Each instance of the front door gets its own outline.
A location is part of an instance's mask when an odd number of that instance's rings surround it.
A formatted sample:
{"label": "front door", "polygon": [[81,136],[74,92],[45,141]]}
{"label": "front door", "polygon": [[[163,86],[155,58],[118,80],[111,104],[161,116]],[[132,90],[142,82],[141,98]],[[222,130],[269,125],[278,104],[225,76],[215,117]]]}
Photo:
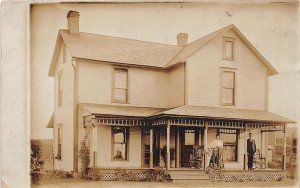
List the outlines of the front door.
{"label": "front door", "polygon": [[190,167],[190,161],[189,163],[190,155],[193,154],[193,146],[199,144],[198,139],[199,141],[199,130],[195,128],[191,127],[183,127],[180,132],[181,150],[181,166],[184,167]]}

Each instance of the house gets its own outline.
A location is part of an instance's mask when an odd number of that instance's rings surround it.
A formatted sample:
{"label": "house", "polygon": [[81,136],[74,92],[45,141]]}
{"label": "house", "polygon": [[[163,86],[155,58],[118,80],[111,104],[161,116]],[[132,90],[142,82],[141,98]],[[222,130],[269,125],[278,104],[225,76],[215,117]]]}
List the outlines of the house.
{"label": "house", "polygon": [[[92,156],[92,165],[101,168],[152,168],[158,166],[168,169],[189,167],[189,157],[193,152],[193,145],[200,145],[208,148],[218,132],[224,143],[224,155],[225,169],[246,170],[247,159],[246,146],[246,140],[251,132],[263,157],[267,157],[268,148],[266,140],[269,131],[285,131],[287,124],[293,122],[287,118],[268,112],[268,77],[278,73],[272,66],[257,50],[234,25],[230,25],[188,44],[188,33],[181,33],[177,34],[177,45],[173,45],[79,32],[79,12],[71,11],[67,14],[68,30],[59,30],[49,71],[49,76],[55,79],[55,106],[53,116],[48,127],[53,127],[54,133],[54,168],[77,172],[80,167],[79,152],[81,139],[87,138]],[[162,147],[166,145],[166,167],[161,157],[160,152]],[[205,155],[203,164],[204,170],[208,163],[209,155]],[[286,150],[283,154],[283,169],[285,169],[285,160]]]}

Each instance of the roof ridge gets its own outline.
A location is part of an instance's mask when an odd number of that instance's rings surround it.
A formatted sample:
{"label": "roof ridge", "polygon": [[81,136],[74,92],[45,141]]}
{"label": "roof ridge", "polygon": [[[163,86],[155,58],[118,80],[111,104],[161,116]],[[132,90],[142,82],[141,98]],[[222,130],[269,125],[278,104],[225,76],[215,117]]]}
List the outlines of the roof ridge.
{"label": "roof ridge", "polygon": [[[176,45],[163,43],[162,43],[150,41],[141,40],[128,38],[123,37],[111,36],[107,35],[99,34],[84,32],[79,32],[79,34],[95,35],[98,36],[106,37],[111,38],[115,38],[125,40],[130,40],[138,42],[144,42],[149,43],[162,45],[169,46],[177,48],[184,48]],[[68,30],[63,29],[59,29],[59,31],[67,32]]]}
{"label": "roof ridge", "polygon": [[[165,65],[165,68],[167,68],[172,61],[177,58],[182,51],[187,47],[200,41],[200,40],[204,40],[202,39],[209,37],[207,36],[212,36],[212,35],[222,31],[223,30],[230,29],[228,28],[234,27],[234,24],[229,24],[231,25],[228,25],[213,32],[211,32],[205,35],[200,38],[193,41],[184,46],[169,62]],[[172,64],[174,65],[177,63]],[[171,64],[170,66],[172,66]]]}

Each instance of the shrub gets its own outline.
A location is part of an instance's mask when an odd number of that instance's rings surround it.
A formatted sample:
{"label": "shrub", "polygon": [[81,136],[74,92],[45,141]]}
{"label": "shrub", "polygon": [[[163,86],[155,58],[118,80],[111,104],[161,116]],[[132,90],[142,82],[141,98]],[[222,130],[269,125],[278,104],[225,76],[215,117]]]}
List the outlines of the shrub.
{"label": "shrub", "polygon": [[97,181],[101,180],[101,176],[102,178],[101,174],[98,169],[94,168],[90,168],[89,170],[88,168],[88,172],[86,178],[90,180]]}
{"label": "shrub", "polygon": [[36,184],[37,183],[38,183],[41,177],[40,171],[41,167],[39,159],[35,157],[31,157],[31,169],[30,173],[32,182]]}
{"label": "shrub", "polygon": [[84,138],[81,142],[81,146],[80,148],[79,155],[81,162],[81,177],[83,178],[87,178],[89,171],[89,167],[91,159],[90,158],[90,152],[86,142],[86,137],[84,137]]}
{"label": "shrub", "polygon": [[40,171],[42,167],[43,162],[41,160],[40,162],[40,157],[41,151],[39,142],[36,140],[32,140],[31,143],[31,160],[30,171],[31,179],[33,183],[38,183],[41,177],[41,175]]}
{"label": "shrub", "polygon": [[66,179],[73,178],[73,171],[56,170],[52,170],[54,171],[49,171],[50,175],[55,176]]}

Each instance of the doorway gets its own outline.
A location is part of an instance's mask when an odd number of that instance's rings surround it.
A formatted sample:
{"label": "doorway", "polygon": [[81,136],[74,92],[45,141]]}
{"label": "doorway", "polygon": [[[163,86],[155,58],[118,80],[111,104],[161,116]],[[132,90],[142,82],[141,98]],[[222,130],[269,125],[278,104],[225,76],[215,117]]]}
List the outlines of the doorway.
{"label": "doorway", "polygon": [[181,167],[190,167],[190,161],[189,163],[190,155],[193,154],[193,146],[195,145],[199,145],[199,128],[195,127],[181,127],[180,129],[180,133],[181,159]]}

